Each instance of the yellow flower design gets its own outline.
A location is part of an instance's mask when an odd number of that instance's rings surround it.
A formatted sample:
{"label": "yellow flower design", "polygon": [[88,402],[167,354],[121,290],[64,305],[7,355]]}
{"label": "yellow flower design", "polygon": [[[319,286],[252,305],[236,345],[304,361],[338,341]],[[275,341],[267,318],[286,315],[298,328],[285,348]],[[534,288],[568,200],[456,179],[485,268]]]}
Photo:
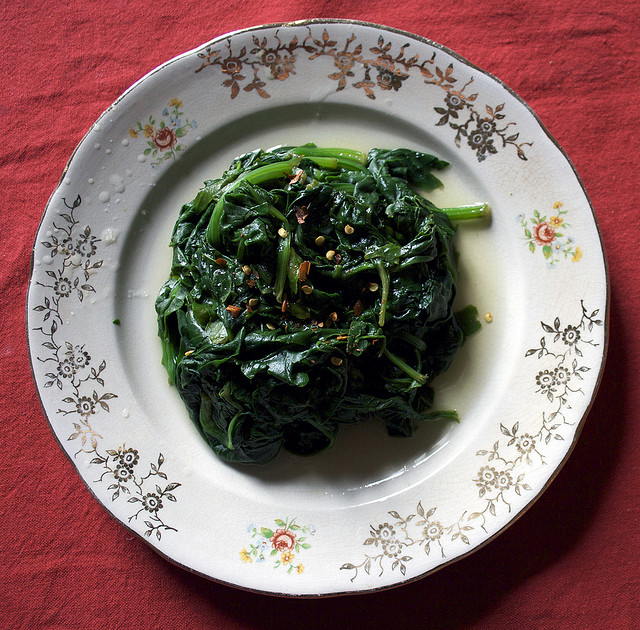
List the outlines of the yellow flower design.
{"label": "yellow flower design", "polygon": [[289,564],[293,559],[295,556],[294,554],[288,551],[281,554],[281,561],[283,565]]}
{"label": "yellow flower design", "polygon": [[304,566],[303,564],[299,564],[297,567],[297,573],[300,574],[304,572]]}
{"label": "yellow flower design", "polygon": [[183,102],[177,98],[173,98],[169,101],[168,105],[173,107],[174,106],[180,108],[183,106]]}
{"label": "yellow flower design", "polygon": [[239,553],[241,560],[245,563],[251,563],[252,559],[249,555],[245,547]]}
{"label": "yellow flower design", "polygon": [[133,129],[129,129],[129,135],[133,138],[137,138],[137,132]]}
{"label": "yellow flower design", "polygon": [[558,216],[553,216],[549,218],[549,223],[553,226],[551,227],[557,228],[561,227],[564,219]]}
{"label": "yellow flower design", "polygon": [[553,209],[557,209],[563,206],[563,203],[559,201],[556,201],[553,205]]}
{"label": "yellow flower design", "polygon": [[154,134],[154,129],[152,125],[148,124],[144,126],[144,136],[148,138],[153,136]]}
{"label": "yellow flower design", "polygon": [[580,260],[583,256],[583,252],[579,246],[575,248],[575,252],[572,258],[572,262],[576,262]]}

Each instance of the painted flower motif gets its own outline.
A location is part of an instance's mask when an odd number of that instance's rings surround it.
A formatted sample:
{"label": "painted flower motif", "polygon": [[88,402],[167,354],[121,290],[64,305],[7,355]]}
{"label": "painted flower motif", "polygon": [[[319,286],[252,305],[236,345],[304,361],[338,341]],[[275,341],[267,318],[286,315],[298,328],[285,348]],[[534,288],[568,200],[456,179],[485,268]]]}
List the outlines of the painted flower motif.
{"label": "painted flower motif", "polygon": [[376,534],[376,537],[382,541],[391,540],[395,538],[395,530],[389,523],[379,524],[378,529],[374,529],[374,533]]}
{"label": "painted flower motif", "polygon": [[475,129],[472,133],[470,133],[468,138],[468,142],[472,149],[479,149],[483,147],[486,142],[486,137],[484,133],[479,129]]}
{"label": "painted flower motif", "polygon": [[70,359],[66,359],[58,364],[58,371],[59,375],[63,378],[73,378],[76,372],[76,368],[74,363]]}
{"label": "painted flower motif", "polygon": [[533,237],[536,243],[541,246],[548,245],[554,241],[556,236],[556,231],[548,221],[544,221],[536,224],[532,227]]}
{"label": "painted flower motif", "polygon": [[124,465],[118,464],[115,469],[113,474],[117,481],[122,482],[126,482],[132,478],[133,474],[130,468]]}
{"label": "painted flower motif", "polygon": [[356,59],[355,61],[354,55],[348,52],[342,52],[334,55],[334,62],[337,67],[344,72],[350,70],[354,66]]}
{"label": "painted flower motif", "polygon": [[147,511],[151,513],[157,513],[163,506],[161,498],[157,494],[153,493],[148,493],[143,497],[142,502],[143,508]]}
{"label": "painted flower motif", "polygon": [[84,417],[87,417],[95,413],[95,406],[94,401],[90,398],[86,396],[81,396],[76,403],[76,412]]}
{"label": "painted flower motif", "polygon": [[313,546],[308,541],[307,534],[314,535],[315,529],[309,526],[297,524],[296,519],[285,519],[275,518],[275,523],[278,527],[275,531],[269,527],[252,524],[246,529],[257,542],[250,542],[240,553],[241,559],[247,563],[246,557],[250,557],[257,563],[264,563],[271,559],[274,568],[285,568],[287,574],[304,572],[304,566],[293,564],[293,558]]}
{"label": "painted flower motif", "polygon": [[552,216],[549,218],[549,222],[552,227],[556,229],[561,227],[563,223],[564,218],[557,216]]}
{"label": "painted flower motif", "polygon": [[225,59],[222,63],[222,70],[225,74],[229,74],[233,75],[239,73],[242,69],[242,62],[239,58],[230,56]]}
{"label": "painted flower motif", "polygon": [[497,151],[493,144],[493,140],[491,139],[490,134],[488,134],[480,127],[478,127],[468,134],[468,143],[471,148],[475,150],[479,160],[485,159],[487,153],[497,153]]}
{"label": "painted flower motif", "polygon": [[139,455],[137,450],[129,448],[120,452],[118,457],[120,464],[127,467],[131,469],[138,463],[139,459]]}
{"label": "painted flower motif", "polygon": [[426,526],[423,530],[423,537],[428,540],[433,541],[438,540],[442,536],[443,530],[442,525],[437,521],[431,521],[433,522],[428,522]]}
{"label": "painted flower motif", "polygon": [[403,544],[399,541],[394,539],[383,542],[382,547],[384,555],[385,555],[391,558],[397,558],[400,554],[403,548]]}
{"label": "painted flower motif", "polygon": [[569,325],[563,330],[562,339],[565,344],[570,346],[574,345],[579,341],[580,337],[580,330],[576,327]]}
{"label": "painted flower motif", "polygon": [[544,370],[539,372],[536,376],[536,383],[541,391],[550,391],[556,384],[555,378],[553,372],[549,370]]}
{"label": "painted flower motif", "polygon": [[75,253],[75,245],[73,240],[71,237],[67,237],[58,245],[58,249],[59,253],[67,255],[71,255]]}
{"label": "painted flower motif", "polygon": [[491,136],[496,130],[496,126],[494,121],[489,119],[479,119],[477,125],[477,129],[487,137]]}
{"label": "painted flower motif", "polygon": [[283,565],[286,565],[293,561],[293,560],[295,556],[296,555],[289,551],[288,551],[281,553],[281,558],[280,558]]}
{"label": "painted flower motif", "polygon": [[513,485],[513,481],[511,475],[508,471],[503,471],[498,473],[495,484],[498,489],[503,491],[509,489]]}
{"label": "painted flower motif", "polygon": [[478,479],[476,482],[477,485],[486,488],[490,487],[495,485],[497,477],[497,473],[495,468],[487,466],[483,466],[480,470],[478,474]]}
{"label": "painted flower motif", "polygon": [[293,66],[292,59],[283,59],[277,49],[267,49],[261,53],[262,55],[262,63],[269,68],[271,75],[276,79],[283,81],[288,78],[293,70]]}
{"label": "painted flower motif", "polygon": [[167,150],[173,146],[177,143],[177,137],[174,131],[169,127],[163,127],[156,132],[153,138],[153,142],[157,148],[163,151]]}
{"label": "painted flower motif", "polygon": [[263,63],[268,66],[270,66],[281,63],[281,58],[277,50],[271,49],[267,49],[269,50],[265,50],[262,56]]}
{"label": "painted flower motif", "polygon": [[465,102],[463,98],[458,94],[449,92],[445,98],[445,103],[449,111],[457,111],[463,109]]}
{"label": "painted flower motif", "polygon": [[[146,122],[138,121],[130,131],[130,135],[135,138],[144,135],[146,147],[143,152],[143,156],[152,156],[151,167],[157,166],[168,160],[175,159],[178,153],[186,148],[180,140],[192,129],[198,128],[196,121],[189,119],[182,110],[183,102],[180,98],[172,97],[167,101],[167,105],[161,111],[159,120],[151,113]],[[85,256],[92,255],[93,244],[97,239],[90,238],[90,242],[84,245]]]}
{"label": "painted flower motif", "polygon": [[87,237],[83,235],[78,240],[76,245],[75,250],[79,255],[84,257],[89,258],[95,254],[97,250],[97,248],[95,244],[98,239],[92,236]]}
{"label": "painted flower motif", "polygon": [[85,367],[90,363],[91,358],[89,354],[83,348],[83,346],[75,346],[72,350],[67,353],[68,359],[74,366],[77,369]]}
{"label": "painted flower motif", "polygon": [[286,64],[282,63],[277,63],[269,66],[272,76],[276,79],[282,81],[288,78],[290,74],[290,71]]}
{"label": "painted flower motif", "polygon": [[73,286],[70,280],[64,277],[60,277],[55,283],[53,289],[56,294],[60,297],[68,297],[71,293],[73,289]]}
{"label": "painted flower motif", "polygon": [[407,77],[385,68],[379,70],[377,78],[377,83],[380,88],[384,90],[392,90],[397,91],[402,87],[402,83]]}
{"label": "painted flower motif", "polygon": [[526,242],[531,253],[535,253],[537,250],[541,251],[549,269],[555,269],[562,260],[570,259],[575,263],[583,256],[580,248],[575,246],[575,239],[570,235],[566,235],[566,230],[571,228],[566,216],[569,211],[562,209],[563,205],[560,201],[553,203],[553,211],[548,218],[538,210],[534,210],[531,217],[519,215],[520,223],[523,229]]}
{"label": "painted flower motif", "polygon": [[571,374],[569,370],[564,367],[560,366],[554,370],[554,374],[553,374],[555,382],[562,385],[567,383],[571,379]]}
{"label": "painted flower motif", "polygon": [[534,438],[530,434],[526,433],[519,437],[516,441],[516,447],[521,454],[527,454],[531,452],[535,447],[536,442]]}
{"label": "painted flower motif", "polygon": [[239,554],[243,563],[250,563],[254,560],[252,560],[245,547],[239,553]]}
{"label": "painted flower motif", "polygon": [[281,528],[276,530],[270,540],[274,549],[281,552],[293,549],[295,545],[296,535],[290,530]]}

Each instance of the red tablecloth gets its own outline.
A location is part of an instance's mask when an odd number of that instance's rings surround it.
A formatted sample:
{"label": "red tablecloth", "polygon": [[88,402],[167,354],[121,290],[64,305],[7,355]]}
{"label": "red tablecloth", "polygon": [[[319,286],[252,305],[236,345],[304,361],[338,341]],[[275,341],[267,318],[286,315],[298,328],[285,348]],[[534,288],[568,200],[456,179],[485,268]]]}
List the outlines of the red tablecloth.
{"label": "red tablecloth", "polygon": [[[7,628],[328,628],[635,628],[640,607],[640,328],[637,319],[640,277],[638,261],[640,95],[638,91],[640,4],[634,0],[607,3],[596,0],[510,3],[496,0],[397,3],[320,0],[206,3],[189,0],[86,1],[6,0],[0,10],[1,130],[0,157],[1,235],[0,255],[2,456],[0,460],[0,546],[0,627]],[[415,583],[378,594],[323,600],[285,600],[247,593],[203,580],[169,564],[117,523],[95,502],[54,440],[38,401],[27,356],[24,316],[30,250],[43,209],[73,149],[96,118],[129,85],[162,62],[228,31],[260,24],[312,17],[352,18],[387,24],[436,40],[502,79],[531,105],[573,161],[593,202],[608,257],[612,295],[609,358],[601,387],[572,457],[542,498],[500,537],[469,557]]]}

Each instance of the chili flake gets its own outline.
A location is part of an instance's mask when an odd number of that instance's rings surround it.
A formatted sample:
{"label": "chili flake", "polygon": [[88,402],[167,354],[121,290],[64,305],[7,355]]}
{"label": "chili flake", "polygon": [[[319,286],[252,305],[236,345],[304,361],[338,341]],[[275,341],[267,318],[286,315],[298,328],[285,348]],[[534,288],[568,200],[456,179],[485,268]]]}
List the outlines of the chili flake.
{"label": "chili flake", "polygon": [[310,261],[303,261],[299,267],[298,276],[299,280],[303,282],[306,280],[311,268],[311,264]]}
{"label": "chili flake", "polygon": [[226,310],[231,313],[231,315],[235,318],[239,316],[243,309],[240,307],[233,305],[228,305],[227,307],[226,305]]}
{"label": "chili flake", "polygon": [[307,206],[300,206],[295,209],[296,218],[299,224],[303,224],[306,220],[307,217],[309,213]]}

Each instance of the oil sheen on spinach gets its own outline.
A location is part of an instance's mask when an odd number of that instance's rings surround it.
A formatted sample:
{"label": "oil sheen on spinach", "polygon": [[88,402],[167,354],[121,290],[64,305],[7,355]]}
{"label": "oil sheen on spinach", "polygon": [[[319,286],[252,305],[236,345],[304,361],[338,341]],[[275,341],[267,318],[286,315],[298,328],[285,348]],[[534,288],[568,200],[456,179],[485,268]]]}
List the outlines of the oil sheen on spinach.
{"label": "oil sheen on spinach", "polygon": [[156,306],[165,367],[200,432],[220,458],[236,462],[265,464],[283,448],[297,454],[310,455],[332,446],[341,425],[376,416],[393,436],[411,436],[421,421],[456,416],[454,412],[433,412],[431,380],[446,369],[476,320],[455,315],[452,309],[457,279],[452,222],[484,215],[485,205],[440,210],[414,190],[431,190],[441,183],[432,173],[448,164],[430,155],[406,149],[372,149],[368,155],[345,149],[323,149],[310,145],[254,151],[236,158],[219,179],[208,181],[192,201],[182,207],[172,235],[173,258],[170,276],[157,297]]}

